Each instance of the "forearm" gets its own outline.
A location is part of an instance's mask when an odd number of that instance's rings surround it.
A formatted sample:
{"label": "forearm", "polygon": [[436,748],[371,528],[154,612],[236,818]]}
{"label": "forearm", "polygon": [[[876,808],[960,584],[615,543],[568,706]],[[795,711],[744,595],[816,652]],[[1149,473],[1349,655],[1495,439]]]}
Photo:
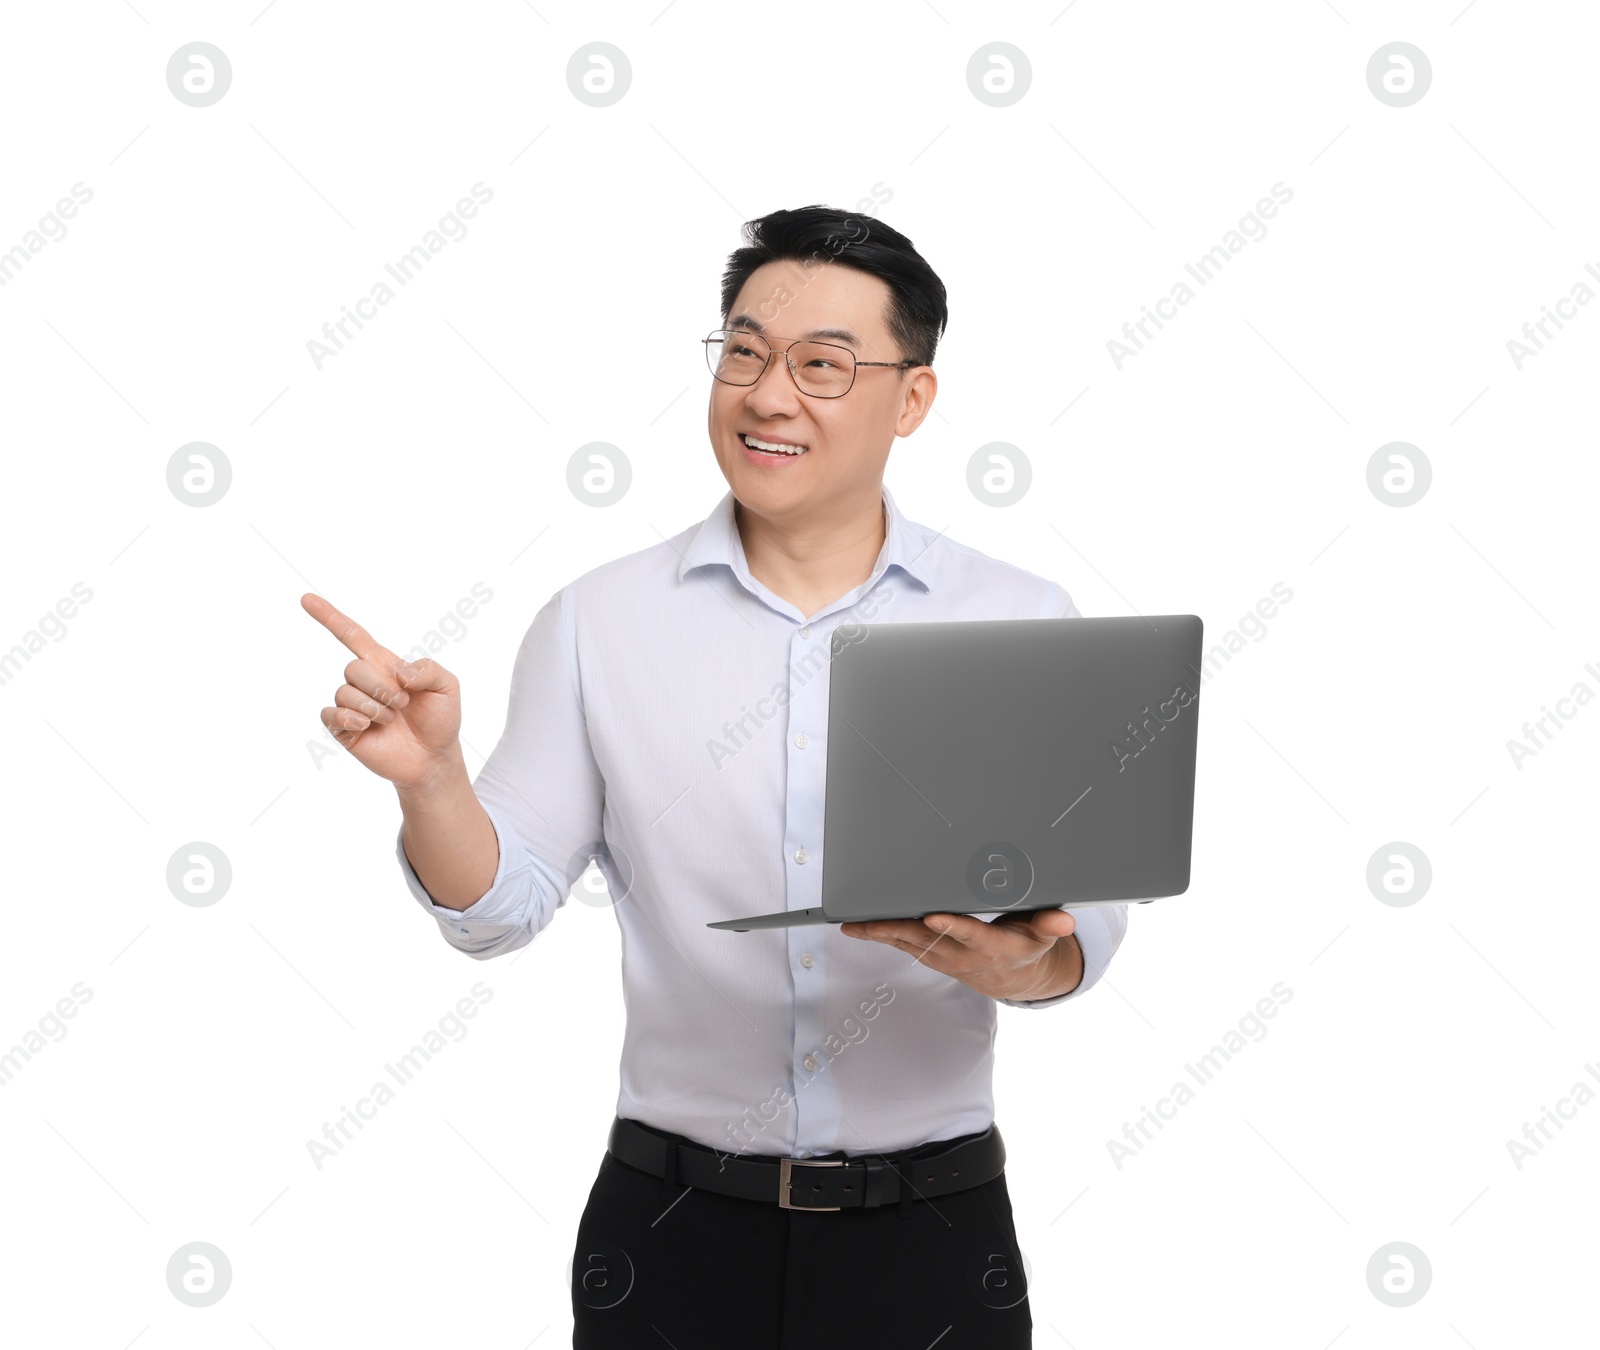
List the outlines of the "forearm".
{"label": "forearm", "polygon": [[427,784],[396,790],[403,812],[402,841],[406,855],[423,886],[438,906],[465,911],[489,890],[498,871],[499,854],[498,839],[491,821],[476,795],[458,750],[453,763]]}

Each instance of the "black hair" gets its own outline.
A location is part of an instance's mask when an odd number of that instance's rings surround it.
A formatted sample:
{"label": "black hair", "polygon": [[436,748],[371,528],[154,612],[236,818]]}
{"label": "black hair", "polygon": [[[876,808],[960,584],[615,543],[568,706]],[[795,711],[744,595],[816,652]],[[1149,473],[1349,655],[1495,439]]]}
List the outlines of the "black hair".
{"label": "black hair", "polygon": [[814,266],[833,261],[883,279],[891,292],[886,323],[900,350],[899,358],[930,366],[948,319],[945,285],[907,237],[875,218],[820,205],[778,210],[744,223],[742,232],[748,244],[730,253],[721,281],[722,319],[726,323],[742,286],[754,271],[766,263],[783,260],[808,261]]}

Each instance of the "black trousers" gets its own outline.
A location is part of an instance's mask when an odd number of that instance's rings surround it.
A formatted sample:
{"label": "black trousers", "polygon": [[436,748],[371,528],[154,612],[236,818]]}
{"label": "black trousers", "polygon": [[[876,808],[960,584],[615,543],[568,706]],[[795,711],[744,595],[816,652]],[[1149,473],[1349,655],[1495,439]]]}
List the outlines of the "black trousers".
{"label": "black trousers", "polygon": [[904,1215],[898,1205],[811,1213],[674,1185],[620,1162],[606,1151],[580,1220],[571,1271],[575,1350],[855,1350],[1031,1350],[1032,1322],[1005,1176],[949,1195],[916,1201]]}

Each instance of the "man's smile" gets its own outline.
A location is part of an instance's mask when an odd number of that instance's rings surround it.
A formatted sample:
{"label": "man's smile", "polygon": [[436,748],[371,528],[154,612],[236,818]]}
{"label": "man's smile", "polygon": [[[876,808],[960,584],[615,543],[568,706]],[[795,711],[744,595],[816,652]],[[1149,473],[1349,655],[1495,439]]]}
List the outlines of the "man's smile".
{"label": "man's smile", "polygon": [[770,459],[775,458],[796,458],[808,451],[809,446],[784,439],[757,436],[753,433],[736,433],[748,452]]}

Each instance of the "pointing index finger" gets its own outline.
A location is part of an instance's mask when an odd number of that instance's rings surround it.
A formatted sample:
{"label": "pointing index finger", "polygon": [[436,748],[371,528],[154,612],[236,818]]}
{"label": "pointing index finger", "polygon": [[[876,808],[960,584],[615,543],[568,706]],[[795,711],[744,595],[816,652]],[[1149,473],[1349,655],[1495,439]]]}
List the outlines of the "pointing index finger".
{"label": "pointing index finger", "polygon": [[312,592],[301,596],[302,607],[325,627],[358,657],[393,669],[399,662],[399,658],[380,643],[364,628],[320,596]]}

